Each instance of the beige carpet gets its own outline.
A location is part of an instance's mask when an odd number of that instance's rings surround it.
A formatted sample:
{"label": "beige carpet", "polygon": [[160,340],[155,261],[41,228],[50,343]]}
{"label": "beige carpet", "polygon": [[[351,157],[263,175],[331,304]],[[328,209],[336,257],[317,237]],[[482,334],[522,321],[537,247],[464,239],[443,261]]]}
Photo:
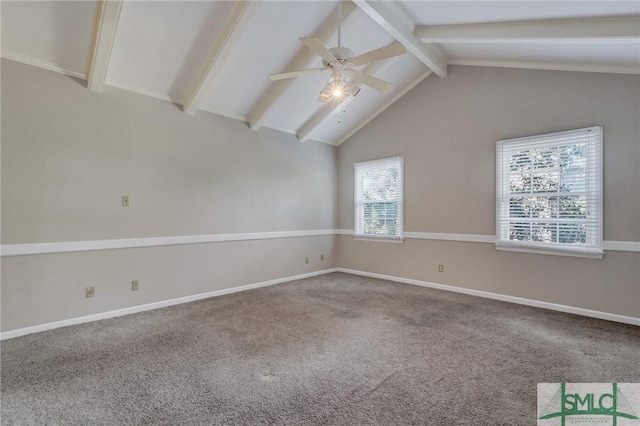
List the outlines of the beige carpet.
{"label": "beige carpet", "polygon": [[74,326],[5,341],[1,348],[1,412],[3,425],[129,425],[152,424],[181,425],[229,424],[421,425],[531,425],[536,423],[536,386],[538,382],[640,382],[640,328],[391,282],[338,273],[99,322]]}

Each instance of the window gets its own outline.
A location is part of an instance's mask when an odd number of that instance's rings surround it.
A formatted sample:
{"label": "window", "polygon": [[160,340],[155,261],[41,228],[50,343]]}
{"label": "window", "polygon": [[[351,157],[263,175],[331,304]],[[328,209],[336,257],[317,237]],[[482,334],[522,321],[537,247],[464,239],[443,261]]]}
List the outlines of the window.
{"label": "window", "polygon": [[403,170],[403,157],[395,157],[379,160],[356,163],[354,167],[355,183],[355,237],[402,240]]}
{"label": "window", "polygon": [[553,254],[559,254],[602,258],[602,127],[592,127],[577,130],[501,141],[497,143],[496,245],[497,249]]}

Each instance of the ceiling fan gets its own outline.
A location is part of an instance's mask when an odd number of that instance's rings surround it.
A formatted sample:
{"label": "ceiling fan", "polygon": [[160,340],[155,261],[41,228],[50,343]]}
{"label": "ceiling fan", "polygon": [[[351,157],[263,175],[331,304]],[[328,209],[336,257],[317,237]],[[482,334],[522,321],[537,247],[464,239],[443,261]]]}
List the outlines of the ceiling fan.
{"label": "ceiling fan", "polygon": [[321,91],[318,101],[333,101],[341,103],[357,95],[360,88],[348,82],[347,78],[366,85],[384,93],[394,88],[392,84],[372,76],[355,68],[359,66],[404,54],[407,50],[398,42],[356,56],[354,51],[341,45],[341,15],[342,7],[339,1],[338,10],[338,47],[327,49],[319,39],[310,37],[299,38],[301,42],[308,48],[322,58],[323,67],[275,74],[270,75],[270,80],[278,80],[331,71],[332,75]]}

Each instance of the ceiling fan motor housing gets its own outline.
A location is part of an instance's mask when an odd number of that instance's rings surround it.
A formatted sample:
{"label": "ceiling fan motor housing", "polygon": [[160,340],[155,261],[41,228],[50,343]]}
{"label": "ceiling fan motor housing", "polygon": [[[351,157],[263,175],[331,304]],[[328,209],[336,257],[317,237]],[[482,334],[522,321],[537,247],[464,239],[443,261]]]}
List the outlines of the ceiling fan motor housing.
{"label": "ceiling fan motor housing", "polygon": [[[355,57],[355,52],[349,48],[343,47],[336,47],[328,49],[336,58],[342,64],[348,61],[348,59]],[[330,65],[327,61],[323,60],[323,67],[330,67]]]}

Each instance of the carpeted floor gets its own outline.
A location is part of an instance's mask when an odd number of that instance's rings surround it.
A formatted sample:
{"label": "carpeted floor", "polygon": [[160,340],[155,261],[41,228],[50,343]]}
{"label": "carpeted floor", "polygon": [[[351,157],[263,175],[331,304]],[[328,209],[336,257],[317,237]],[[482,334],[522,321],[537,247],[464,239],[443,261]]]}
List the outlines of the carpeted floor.
{"label": "carpeted floor", "polygon": [[535,425],[537,382],[640,382],[640,328],[391,282],[337,273],[104,321],[59,329],[1,342],[1,412],[3,425],[108,425],[128,424],[204,425],[210,424],[351,425]]}

